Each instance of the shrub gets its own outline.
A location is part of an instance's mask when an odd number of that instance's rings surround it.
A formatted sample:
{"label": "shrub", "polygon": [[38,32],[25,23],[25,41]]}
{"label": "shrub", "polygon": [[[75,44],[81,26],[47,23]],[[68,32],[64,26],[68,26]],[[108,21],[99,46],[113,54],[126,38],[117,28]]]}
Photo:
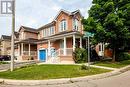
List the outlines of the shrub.
{"label": "shrub", "polygon": [[73,52],[75,62],[78,63],[83,63],[87,62],[87,53],[86,49],[82,48],[76,48],[74,54]]}
{"label": "shrub", "polygon": [[130,59],[130,54],[126,52],[122,52],[118,54],[117,55],[117,59],[115,60],[119,61],[128,60]]}
{"label": "shrub", "polygon": [[82,65],[81,68],[81,70],[88,70],[89,69],[88,66],[84,65]]}

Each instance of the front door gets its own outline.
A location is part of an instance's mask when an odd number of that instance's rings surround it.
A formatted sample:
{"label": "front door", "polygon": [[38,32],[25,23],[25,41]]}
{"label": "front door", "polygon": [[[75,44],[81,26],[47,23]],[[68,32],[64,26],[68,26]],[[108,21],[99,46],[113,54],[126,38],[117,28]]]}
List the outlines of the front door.
{"label": "front door", "polygon": [[46,59],[46,50],[40,50],[39,53],[40,61],[45,61]]}

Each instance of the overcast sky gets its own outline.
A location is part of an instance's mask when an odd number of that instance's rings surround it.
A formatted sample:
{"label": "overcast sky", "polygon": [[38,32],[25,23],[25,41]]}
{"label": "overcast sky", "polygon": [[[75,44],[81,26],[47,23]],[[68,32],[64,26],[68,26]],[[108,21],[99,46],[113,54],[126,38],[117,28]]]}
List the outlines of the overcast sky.
{"label": "overcast sky", "polygon": [[[79,9],[84,17],[87,18],[88,16],[87,12],[90,8],[92,4],[92,0],[16,0],[16,27],[15,25],[16,29],[14,30],[18,31],[18,30],[21,25],[29,27],[36,28],[36,29],[52,21],[57,14],[60,10],[60,9],[64,9],[71,12],[71,11],[75,11],[75,10]],[[6,17],[0,16],[0,36],[3,35],[10,35],[11,33],[11,26],[12,20],[10,15],[10,17]]]}

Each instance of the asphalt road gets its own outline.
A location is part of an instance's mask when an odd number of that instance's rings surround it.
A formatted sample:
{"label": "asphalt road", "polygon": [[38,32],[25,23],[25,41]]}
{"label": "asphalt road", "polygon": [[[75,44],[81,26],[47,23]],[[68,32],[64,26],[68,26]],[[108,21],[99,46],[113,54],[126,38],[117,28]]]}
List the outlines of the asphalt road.
{"label": "asphalt road", "polygon": [[11,85],[0,85],[0,87],[130,87],[130,71],[128,71],[119,75],[114,76],[102,79],[88,81],[76,82],[68,84],[61,84],[57,85],[59,84],[49,85],[44,85],[30,86],[25,86]]}

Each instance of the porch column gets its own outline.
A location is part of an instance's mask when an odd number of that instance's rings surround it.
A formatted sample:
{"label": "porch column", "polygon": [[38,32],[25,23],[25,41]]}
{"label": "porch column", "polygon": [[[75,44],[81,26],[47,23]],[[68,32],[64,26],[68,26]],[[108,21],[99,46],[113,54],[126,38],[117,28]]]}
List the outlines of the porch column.
{"label": "porch column", "polygon": [[75,35],[73,35],[73,51],[75,51],[76,43],[75,44],[76,38],[75,40]]}
{"label": "porch column", "polygon": [[23,43],[21,43],[21,57],[23,54]]}
{"label": "porch column", "polygon": [[82,48],[82,37],[80,37],[80,48]]}
{"label": "porch column", "polygon": [[20,53],[20,44],[18,44],[18,56],[22,55]]}
{"label": "porch column", "polygon": [[64,52],[63,50],[65,56],[66,54],[66,37],[64,37]]}
{"label": "porch column", "polygon": [[50,46],[51,44],[49,39],[48,41],[48,56],[50,56],[50,49],[51,47]]}
{"label": "porch column", "polygon": [[31,56],[30,45],[29,43],[29,56]]}

